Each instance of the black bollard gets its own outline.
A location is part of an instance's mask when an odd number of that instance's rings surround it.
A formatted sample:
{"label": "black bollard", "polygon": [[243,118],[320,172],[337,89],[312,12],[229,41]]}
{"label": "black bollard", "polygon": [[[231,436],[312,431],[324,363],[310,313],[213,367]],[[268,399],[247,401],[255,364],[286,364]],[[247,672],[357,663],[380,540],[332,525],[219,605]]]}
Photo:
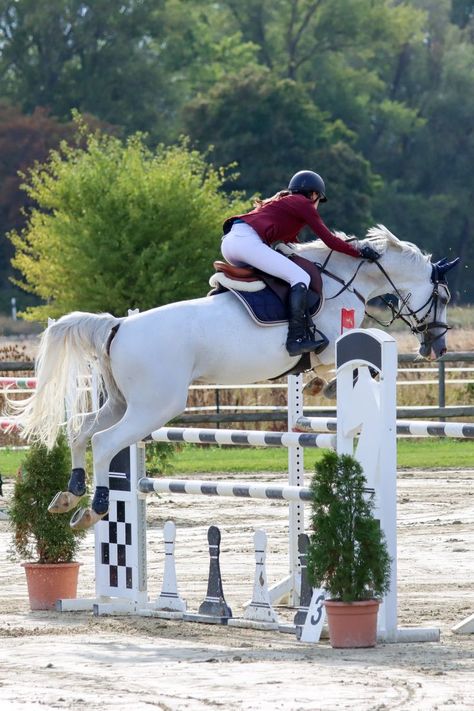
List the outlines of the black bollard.
{"label": "black bollard", "polygon": [[220,530],[215,526],[211,526],[208,530],[209,553],[210,557],[209,573],[207,594],[200,606],[197,614],[189,613],[185,614],[183,619],[188,621],[203,622],[217,624],[227,624],[228,619],[232,617],[232,612],[225,600],[223,590],[219,559],[221,535]]}

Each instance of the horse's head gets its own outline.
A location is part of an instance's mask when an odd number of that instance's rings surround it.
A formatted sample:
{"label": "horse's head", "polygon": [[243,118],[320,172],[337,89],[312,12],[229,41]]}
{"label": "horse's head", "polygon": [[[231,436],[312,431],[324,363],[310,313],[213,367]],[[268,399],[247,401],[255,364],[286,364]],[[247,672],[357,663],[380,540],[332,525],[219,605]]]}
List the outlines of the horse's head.
{"label": "horse's head", "polygon": [[430,262],[430,255],[425,255],[415,244],[400,241],[384,227],[380,225],[368,231],[372,246],[382,252],[382,259],[377,263],[385,279],[386,293],[390,292],[398,298],[398,308],[392,307],[394,318],[400,318],[407,323],[420,342],[419,354],[424,358],[430,358],[433,354],[436,359],[447,353],[446,334],[449,328],[447,321],[447,308],[450,298],[450,294],[446,279],[447,272],[459,263],[459,258],[449,261],[445,258],[436,263]]}
{"label": "horse's head", "polygon": [[431,264],[431,275],[430,279],[433,286],[430,302],[425,318],[414,328],[420,339],[419,354],[425,358],[429,358],[433,350],[436,359],[440,357],[447,351],[446,340],[446,334],[449,327],[447,323],[447,306],[451,297],[446,278],[446,273],[460,262],[459,257],[451,261],[444,258],[438,262]]}

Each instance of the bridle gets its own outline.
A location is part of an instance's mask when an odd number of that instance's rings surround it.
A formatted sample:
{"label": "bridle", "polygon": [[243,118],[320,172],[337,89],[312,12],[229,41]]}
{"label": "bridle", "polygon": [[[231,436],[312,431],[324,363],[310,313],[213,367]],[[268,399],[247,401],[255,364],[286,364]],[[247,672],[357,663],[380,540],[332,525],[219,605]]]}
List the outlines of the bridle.
{"label": "bridle", "polygon": [[[326,301],[333,300],[346,290],[353,292],[364,304],[365,315],[381,326],[388,327],[392,325],[396,319],[401,319],[415,335],[429,335],[431,330],[437,328],[445,330],[429,341],[433,343],[444,337],[448,330],[452,328],[446,323],[438,319],[438,313],[444,304],[448,303],[450,299],[450,293],[446,280],[437,265],[432,265],[431,281],[433,285],[433,289],[426,302],[417,309],[412,309],[409,302],[412,295],[410,292],[404,297],[382,265],[377,261],[373,262],[382,273],[392,288],[392,293],[398,297],[398,304],[397,308],[388,298],[381,296],[383,303],[391,310],[391,320],[385,323],[367,311],[365,299],[352,285],[365,261],[361,260],[352,276],[347,282],[328,270],[327,265],[332,254],[332,249],[325,261],[320,267],[320,271],[341,284],[342,288],[334,295],[326,298]],[[440,286],[446,293],[445,297],[440,296]],[[431,313],[433,316],[432,321],[426,322]],[[419,316],[420,312],[424,312],[423,318]]]}
{"label": "bridle", "polygon": [[[390,300],[385,297],[381,297],[383,302],[390,308],[392,315],[391,319],[386,325],[365,309],[365,314],[380,325],[388,327],[398,318],[407,324],[413,334],[429,336],[432,329],[445,329],[429,342],[433,343],[442,338],[452,327],[445,322],[438,319],[438,313],[441,309],[451,298],[448,286],[444,278],[439,278],[436,266],[432,265],[431,281],[433,285],[432,291],[425,303],[415,310],[411,308],[409,301],[412,295],[410,292],[404,298],[384,268],[377,262],[374,262],[391,285],[394,293],[399,300],[397,309]],[[440,286],[445,292],[445,297],[440,296]],[[424,313],[423,317],[419,317],[420,312]],[[402,312],[405,307],[407,312]],[[428,321],[431,314],[432,318]]]}

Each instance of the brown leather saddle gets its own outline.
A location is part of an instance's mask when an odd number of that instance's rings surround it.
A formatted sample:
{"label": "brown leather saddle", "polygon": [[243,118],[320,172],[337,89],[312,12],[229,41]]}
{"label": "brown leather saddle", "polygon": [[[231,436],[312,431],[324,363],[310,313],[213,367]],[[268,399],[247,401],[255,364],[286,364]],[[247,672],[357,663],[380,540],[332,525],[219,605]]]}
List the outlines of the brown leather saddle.
{"label": "brown leather saddle", "polygon": [[[290,287],[288,283],[278,278],[265,273],[251,266],[245,267],[237,267],[220,260],[213,263],[215,270],[224,274],[228,279],[235,280],[236,284],[235,288],[238,289],[237,282],[252,282],[263,281],[280,299],[283,303],[287,303]],[[293,255],[288,258],[307,272],[310,276],[310,290],[314,292],[321,302],[323,288],[321,274],[318,265],[298,255]]]}

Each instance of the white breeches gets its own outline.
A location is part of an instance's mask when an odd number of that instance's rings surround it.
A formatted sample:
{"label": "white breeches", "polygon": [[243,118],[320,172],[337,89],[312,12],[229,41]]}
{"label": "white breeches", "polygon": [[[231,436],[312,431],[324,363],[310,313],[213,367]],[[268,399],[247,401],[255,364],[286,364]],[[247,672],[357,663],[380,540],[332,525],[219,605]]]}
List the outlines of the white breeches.
{"label": "white breeches", "polygon": [[292,286],[302,282],[308,287],[310,282],[310,276],[306,272],[284,255],[274,250],[263,242],[254,229],[245,223],[238,223],[233,225],[230,231],[223,239],[221,245],[222,254],[227,261],[235,266],[241,266],[250,265],[264,272],[279,278],[287,282]]}

